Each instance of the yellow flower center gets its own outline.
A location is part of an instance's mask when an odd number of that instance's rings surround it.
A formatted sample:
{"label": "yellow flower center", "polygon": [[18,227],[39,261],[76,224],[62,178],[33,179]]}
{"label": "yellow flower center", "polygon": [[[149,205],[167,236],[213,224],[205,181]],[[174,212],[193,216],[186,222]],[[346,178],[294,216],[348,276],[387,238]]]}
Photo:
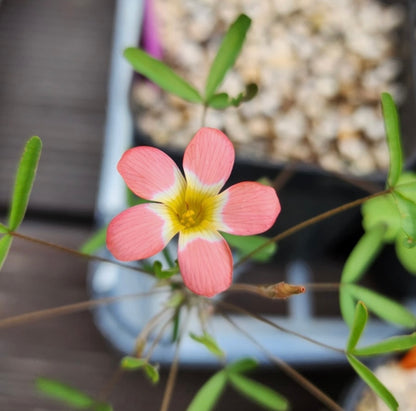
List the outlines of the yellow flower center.
{"label": "yellow flower center", "polygon": [[188,209],[188,210],[184,212],[180,218],[180,222],[184,227],[189,228],[193,227],[196,223],[196,220],[197,216],[194,210],[190,209]]}

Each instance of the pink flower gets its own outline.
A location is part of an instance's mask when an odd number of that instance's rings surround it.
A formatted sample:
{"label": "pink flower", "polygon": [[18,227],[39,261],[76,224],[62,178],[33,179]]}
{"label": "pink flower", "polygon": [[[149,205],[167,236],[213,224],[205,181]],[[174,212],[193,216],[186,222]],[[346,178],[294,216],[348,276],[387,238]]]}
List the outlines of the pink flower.
{"label": "pink flower", "polygon": [[233,166],[235,154],[232,143],[221,131],[210,128],[201,128],[185,150],[183,162],[184,176],[171,158],[159,149],[145,146],[132,148],[125,153],[119,162],[117,168],[129,188],[138,196],[154,202],[134,206],[120,213],[110,222],[107,233],[107,247],[118,260],[129,261],[147,258],[161,251],[175,235],[179,232],[178,255],[178,263],[185,285],[194,293],[209,297],[226,290],[231,284],[233,263],[230,248],[218,231],[239,235],[251,235],[264,232],[273,225],[281,209],[279,201],[274,189],[255,182],[241,182],[220,193],[221,188],[229,177]]}

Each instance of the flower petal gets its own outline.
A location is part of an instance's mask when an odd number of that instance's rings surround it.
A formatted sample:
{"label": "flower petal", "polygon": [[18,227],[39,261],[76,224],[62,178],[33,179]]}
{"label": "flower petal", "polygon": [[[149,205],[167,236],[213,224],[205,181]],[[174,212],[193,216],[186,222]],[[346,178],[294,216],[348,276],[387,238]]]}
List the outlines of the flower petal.
{"label": "flower petal", "polygon": [[194,293],[208,297],[211,297],[227,289],[231,285],[232,279],[232,265],[233,267],[232,255],[229,246],[220,234],[215,232],[200,233],[198,236],[194,234],[189,235],[184,232],[180,232],[179,241],[178,260],[183,279],[186,286]]}
{"label": "flower petal", "polygon": [[280,203],[275,190],[272,188],[256,182],[241,182],[230,187],[219,195],[220,199],[225,201],[221,211],[221,218],[217,219],[221,225],[218,230],[237,235],[250,235],[262,233],[270,228],[274,223],[281,209]]}
{"label": "flower petal", "polygon": [[185,181],[181,172],[173,160],[166,154],[160,150],[153,147],[143,146],[127,150],[119,161],[117,168],[127,185],[135,194],[144,199],[169,203],[169,200],[176,197],[185,190]]}
{"label": "flower petal", "polygon": [[212,195],[217,194],[229,177],[234,163],[235,154],[233,146],[231,142],[224,133],[216,129],[210,128],[201,128],[193,138],[187,147],[184,154],[183,165],[187,183],[192,187],[197,184],[196,190],[201,191],[202,184],[202,191],[206,192]]}
{"label": "flower petal", "polygon": [[144,259],[156,254],[162,250],[176,233],[175,227],[170,218],[168,208],[162,204],[141,204],[130,208],[120,213],[110,222],[107,232],[107,247],[117,260],[126,261],[130,261]]}

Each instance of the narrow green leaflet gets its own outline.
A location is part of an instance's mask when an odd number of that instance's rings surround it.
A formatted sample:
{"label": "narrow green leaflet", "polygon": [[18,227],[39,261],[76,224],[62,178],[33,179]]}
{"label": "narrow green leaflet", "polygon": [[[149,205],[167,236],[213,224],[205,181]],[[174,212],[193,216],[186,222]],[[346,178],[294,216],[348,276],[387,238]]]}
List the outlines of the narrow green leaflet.
{"label": "narrow green leaflet", "polygon": [[387,388],[380,382],[370,369],[369,369],[357,359],[354,356],[347,354],[347,358],[349,362],[354,369],[357,373],[369,386],[385,403],[390,409],[394,411],[398,410],[399,405],[397,401]]}
{"label": "narrow green leaflet", "polygon": [[242,48],[246,35],[251,23],[251,19],[242,13],[232,25],[231,25],[222,42],[215,58],[211,66],[209,74],[206,82],[205,91],[205,101],[208,103],[223,80],[227,72],[234,64]]}
{"label": "narrow green leaflet", "polygon": [[225,371],[220,371],[212,376],[200,389],[197,393],[188,407],[186,411],[208,411],[212,410],[218,401],[221,395],[225,388],[227,381],[227,377]]}
{"label": "narrow green leaflet", "polygon": [[348,290],[347,285],[341,285],[339,296],[339,300],[341,313],[344,320],[347,325],[351,328],[354,322],[355,306],[355,299]]}
{"label": "narrow green leaflet", "polygon": [[13,238],[11,235],[7,234],[0,238],[0,271],[7,257]]}
{"label": "narrow green leaflet", "polygon": [[211,107],[219,110],[227,108],[231,106],[238,107],[242,102],[246,102],[251,100],[257,95],[258,89],[257,85],[253,83],[249,83],[246,87],[245,91],[240,93],[237,97],[233,98],[226,93],[222,93],[214,94],[210,99],[207,104]]}
{"label": "narrow green leaflet", "polygon": [[89,254],[93,254],[102,248],[106,246],[106,240],[107,226],[105,226],[98,230],[81,246],[80,250],[82,253]]}
{"label": "narrow green leaflet", "polygon": [[227,372],[232,373],[245,373],[253,370],[257,368],[258,367],[258,363],[255,359],[251,358],[243,358],[231,364],[226,367]]}
{"label": "narrow green leaflet", "polygon": [[388,353],[393,352],[406,351],[416,346],[416,332],[412,333],[413,334],[392,337],[377,343],[367,346],[355,349],[351,352],[355,355],[364,356],[376,355]]}
{"label": "narrow green leaflet", "polygon": [[349,284],[348,287],[352,296],[358,300],[362,300],[370,311],[386,321],[405,327],[410,328],[416,327],[416,317],[408,310],[400,304],[386,297],[366,288],[353,284]]}
{"label": "narrow green leaflet", "polygon": [[155,275],[158,279],[166,279],[171,277],[174,275],[179,273],[179,267],[177,264],[173,267],[172,268],[164,269],[162,267],[162,263],[159,261],[155,261],[153,265],[152,269]]}
{"label": "narrow green leaflet", "polygon": [[0,233],[8,233],[9,231],[7,227],[0,223]]}
{"label": "narrow green leaflet", "polygon": [[168,92],[176,95],[190,102],[197,103],[202,103],[203,100],[198,91],[191,85],[178,75],[169,67],[162,62],[152,57],[145,52],[139,49],[131,47],[126,49],[124,52],[124,56],[137,72],[145,76],[164,90]]}
{"label": "narrow green leaflet", "polygon": [[8,225],[11,231],[16,230],[23,220],[26,210],[35,176],[41,152],[42,143],[39,137],[33,135],[26,144],[24,151],[20,160],[16,175],[14,188],[8,222]]}
{"label": "narrow green leaflet", "polygon": [[[265,237],[256,235],[250,236],[239,236],[226,233],[221,233],[222,235],[231,247],[237,249],[242,255],[246,255],[257,249],[262,246],[270,240]],[[277,249],[277,245],[274,243],[269,243],[258,251],[258,252],[251,257],[254,260],[260,262],[267,262],[275,253]]]}
{"label": "narrow green leaflet", "polygon": [[413,274],[416,274],[416,247],[409,248],[405,244],[407,240],[407,236],[402,232],[397,238],[395,246],[396,248],[396,252],[397,256],[401,263],[405,268],[408,271]]}
{"label": "narrow green leaflet", "polygon": [[416,204],[413,200],[406,197],[399,192],[395,191],[393,194],[395,200],[401,215],[401,220],[402,228],[406,236],[405,240],[403,243],[403,245],[409,248],[416,246]]}
{"label": "narrow green leaflet", "polygon": [[224,353],[218,345],[214,338],[210,335],[208,333],[204,332],[203,336],[198,336],[193,333],[190,333],[190,337],[197,342],[198,342],[204,345],[210,352],[219,357],[224,357]]}
{"label": "narrow green leaflet", "polygon": [[382,93],[381,98],[382,108],[389,152],[390,158],[390,165],[387,180],[387,184],[390,188],[395,186],[402,172],[403,166],[403,156],[401,142],[400,124],[396,106],[390,94],[386,93]]}
{"label": "narrow green leaflet", "polygon": [[281,411],[288,410],[289,406],[289,401],[281,395],[267,386],[266,386],[246,377],[239,374],[230,373],[228,377],[231,384],[236,390],[260,406],[268,410],[272,410]]}
{"label": "narrow green leaflet", "polygon": [[359,301],[356,306],[353,324],[352,325],[346,347],[346,349],[349,353],[357,344],[365,328],[368,318],[368,314],[367,309],[363,303]]}
{"label": "narrow green leaflet", "polygon": [[365,232],[350,254],[344,266],[341,278],[341,283],[350,283],[355,282],[362,278],[362,277],[368,268],[380,252],[382,248],[384,235],[387,230],[386,225],[379,225],[371,228],[369,231]]}
{"label": "narrow green leaflet", "polygon": [[51,398],[55,399],[64,403],[72,407],[79,409],[87,409],[89,410],[94,409],[94,405],[98,403],[91,397],[83,392],[58,381],[41,377],[35,380],[35,385],[38,391]]}
{"label": "narrow green leaflet", "polygon": [[153,384],[157,384],[160,378],[159,372],[157,366],[154,366],[148,363],[146,363],[144,367],[144,370],[146,375]]}
{"label": "narrow green leaflet", "polygon": [[143,368],[144,366],[147,362],[145,359],[141,358],[134,357],[128,356],[126,356],[122,358],[120,362],[120,366],[123,370],[128,371],[134,371]]}

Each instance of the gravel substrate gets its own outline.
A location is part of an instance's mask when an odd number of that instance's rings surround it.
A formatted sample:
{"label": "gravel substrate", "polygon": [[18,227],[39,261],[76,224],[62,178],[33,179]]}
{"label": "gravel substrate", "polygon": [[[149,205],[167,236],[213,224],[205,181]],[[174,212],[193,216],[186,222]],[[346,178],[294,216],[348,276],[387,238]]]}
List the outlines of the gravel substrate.
{"label": "gravel substrate", "polygon": [[[356,174],[365,174],[388,167],[388,156],[379,104],[380,92],[389,90],[399,103],[404,100],[404,91],[398,80],[403,66],[397,52],[397,29],[404,23],[405,11],[397,4],[386,6],[375,0],[231,0],[155,0],[158,27],[163,48],[163,60],[199,89],[203,90],[208,70],[226,30],[239,14],[243,12],[253,19],[244,47],[235,67],[227,76],[220,90],[235,96],[249,83],[254,82],[259,86],[259,92],[255,99],[236,108],[230,108],[224,111],[208,109],[205,125],[221,129],[232,139],[240,156],[277,162],[300,161],[317,164],[328,170]],[[137,124],[142,131],[152,137],[156,144],[184,148],[201,124],[202,108],[167,95],[145,81],[139,81],[133,88],[133,98],[137,108]]]}

